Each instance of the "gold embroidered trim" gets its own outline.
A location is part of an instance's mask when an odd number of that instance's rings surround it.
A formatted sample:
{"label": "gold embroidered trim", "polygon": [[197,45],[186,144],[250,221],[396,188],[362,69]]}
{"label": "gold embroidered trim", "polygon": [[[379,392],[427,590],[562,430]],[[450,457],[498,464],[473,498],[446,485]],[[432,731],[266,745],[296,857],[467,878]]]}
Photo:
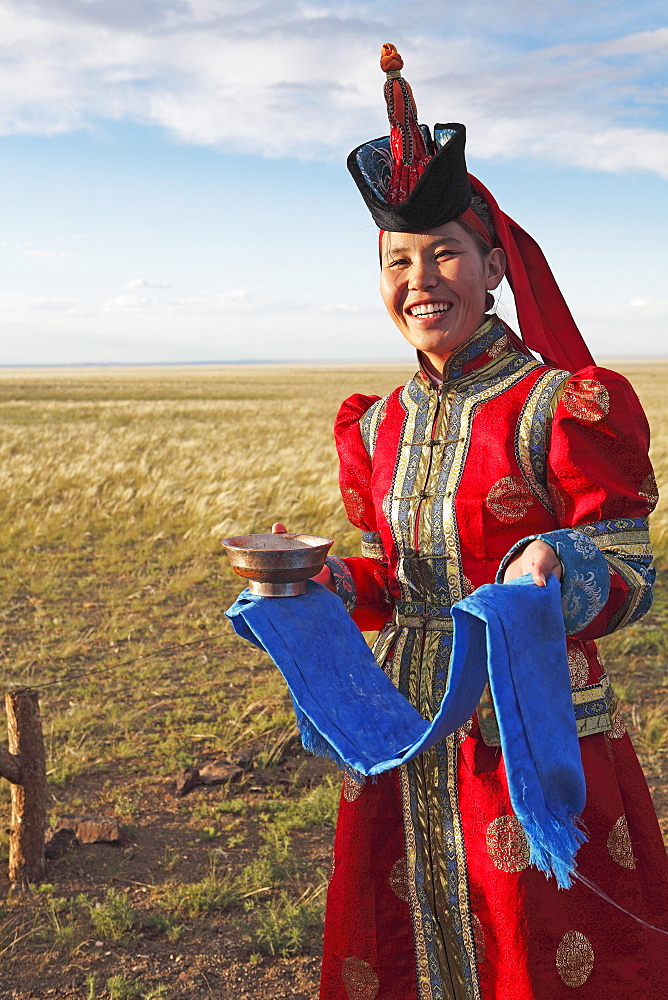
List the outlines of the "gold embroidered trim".
{"label": "gold embroidered trim", "polygon": [[370,542],[362,539],[360,549],[361,547],[361,555],[364,557],[373,559],[385,562],[387,557],[382,543],[378,542]]}
{"label": "gold embroidered trim", "polygon": [[504,334],[488,349],[487,354],[490,359],[495,359],[505,351],[509,345],[508,334]]}
{"label": "gold embroidered trim", "polygon": [[418,859],[415,827],[412,819],[410,783],[407,766],[401,766],[399,770],[401,786],[405,836],[408,889],[413,929],[416,966],[416,977],[419,1000],[433,1000],[429,959],[422,917],[422,911],[416,890]]}
{"label": "gold embroidered trim", "polygon": [[587,534],[604,553],[611,553],[622,558],[652,558],[652,550],[649,533],[647,529],[611,532],[603,534],[597,534],[597,524],[592,524],[577,525],[576,530]]}
{"label": "gold embroidered trim", "polygon": [[457,730],[455,734],[460,745],[465,741],[472,727],[473,723],[473,719],[469,719],[466,723]]}
{"label": "gold embroidered trim", "polygon": [[551,369],[536,381],[522,409],[517,427],[516,440],[516,455],[519,466],[530,489],[549,512],[554,513],[553,501],[547,483],[546,456],[548,452],[553,417],[565,383],[572,377],[571,372]]}
{"label": "gold embroidered trim", "polygon": [[360,420],[360,432],[365,449],[370,458],[373,458],[379,426],[385,415],[389,398],[389,394],[372,404]]}
{"label": "gold embroidered trim", "polygon": [[591,536],[597,547],[607,554],[611,553],[622,558],[651,558],[653,554],[648,532],[644,531],[630,532]]}
{"label": "gold embroidered trim", "polygon": [[640,575],[631,567],[621,559],[607,551],[606,559],[610,567],[616,571],[628,585],[630,589],[627,606],[622,617],[616,624],[616,629],[621,629],[630,619],[645,596],[650,587]]}
{"label": "gold embroidered trim", "polygon": [[[576,721],[578,738],[601,732],[612,734],[613,722],[619,709],[618,699],[612,693],[608,674],[603,674],[597,683],[581,686],[572,690],[572,699],[574,706],[585,706],[585,710],[578,714]],[[476,710],[482,739],[486,745],[491,747],[500,746],[500,734],[489,686],[486,686]],[[586,707],[596,702],[602,702],[601,710],[592,714],[587,714]],[[571,665],[569,649],[569,670]]]}
{"label": "gold embroidered trim", "polygon": [[593,968],[595,958],[592,945],[585,935],[577,931],[569,931],[564,936],[557,949],[556,958],[557,970],[562,981],[566,986],[574,988],[585,984]]}
{"label": "gold embroidered trim", "polygon": [[434,631],[445,632],[449,634],[453,634],[453,622],[451,618],[439,617],[428,618],[428,616],[410,615],[402,615],[395,612],[394,619],[396,625],[402,628],[424,628],[430,631]]}
{"label": "gold embroidered trim", "polygon": [[[399,557],[397,571],[403,601],[412,601],[417,589],[439,606],[447,606],[463,598],[467,586],[464,582],[454,501],[468,452],[473,417],[480,403],[500,395],[541,364],[528,358],[521,368],[503,376],[509,358],[502,356],[483,368],[446,387],[438,412],[436,393],[424,400],[424,388],[410,383],[400,393],[399,401],[406,414],[401,436],[403,444],[410,443],[412,447],[399,447],[392,485],[383,502],[383,511],[391,527]],[[439,747],[435,774],[439,789],[421,771],[428,763],[421,758],[401,770],[403,808],[419,999],[432,1000],[437,986],[436,972],[430,964],[445,945],[448,957],[438,955],[444,983],[452,983],[455,997],[480,1000],[480,991],[457,782],[458,738],[452,735]],[[428,716],[432,698],[432,678],[424,665],[434,661],[445,624],[436,618],[426,627],[424,647],[416,642],[410,664],[403,664],[400,650],[426,621],[421,615],[409,623],[402,619],[389,673],[397,687],[399,670],[409,669],[404,693],[423,715]],[[436,937],[432,942],[431,904],[421,896],[422,864],[426,869],[426,882],[447,899],[455,894],[457,902],[448,915],[434,911]],[[438,835],[432,827],[423,827],[423,813],[428,804],[431,822],[448,820]],[[433,559],[443,560],[443,574],[436,593],[431,567]],[[432,857],[417,856],[418,846],[428,851],[428,844],[438,845],[445,832],[446,840]],[[390,629],[377,645],[386,651]],[[412,793],[414,780],[417,815],[413,815]],[[428,434],[432,445],[422,447]],[[434,553],[434,539],[438,539],[438,554]],[[466,966],[464,985],[461,966]],[[450,870],[443,868],[447,857]],[[445,630],[452,628],[449,618]]]}

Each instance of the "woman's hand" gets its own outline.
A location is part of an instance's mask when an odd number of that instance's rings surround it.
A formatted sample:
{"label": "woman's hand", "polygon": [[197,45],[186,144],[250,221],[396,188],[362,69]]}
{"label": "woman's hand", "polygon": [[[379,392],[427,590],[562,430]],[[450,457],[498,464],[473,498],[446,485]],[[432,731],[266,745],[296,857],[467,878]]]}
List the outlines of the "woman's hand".
{"label": "woman's hand", "polygon": [[[322,570],[311,579],[315,582],[323,585],[332,592],[336,591],[333,576],[328,566],[324,565]],[[287,533],[288,529],[280,522],[272,524],[271,533]]]}
{"label": "woman's hand", "polygon": [[540,540],[534,540],[516,554],[507,566],[504,573],[503,582],[505,583],[530,573],[535,584],[542,587],[546,586],[548,577],[552,573],[561,581],[563,571],[561,563],[553,548],[548,544]]}

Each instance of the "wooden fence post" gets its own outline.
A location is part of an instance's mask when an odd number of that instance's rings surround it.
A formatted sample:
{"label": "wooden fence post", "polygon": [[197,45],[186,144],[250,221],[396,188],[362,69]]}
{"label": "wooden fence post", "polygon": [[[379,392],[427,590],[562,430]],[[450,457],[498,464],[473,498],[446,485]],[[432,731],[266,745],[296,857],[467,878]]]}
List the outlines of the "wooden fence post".
{"label": "wooden fence post", "polygon": [[38,696],[36,691],[27,688],[5,693],[7,719],[9,757],[13,758],[14,764],[20,768],[20,783],[11,783],[11,803],[12,809],[9,846],[9,878],[11,882],[25,885],[43,878],[45,866],[44,839],[46,824],[46,806],[47,798],[46,765]]}

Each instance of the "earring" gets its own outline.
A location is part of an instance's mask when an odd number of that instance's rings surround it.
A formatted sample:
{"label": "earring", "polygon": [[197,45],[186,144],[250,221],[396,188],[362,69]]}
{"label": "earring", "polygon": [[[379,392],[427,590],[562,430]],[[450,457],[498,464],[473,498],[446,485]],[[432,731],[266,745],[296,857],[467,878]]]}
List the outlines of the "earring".
{"label": "earring", "polygon": [[484,305],[485,313],[491,312],[494,307],[495,303],[494,297],[491,291],[487,291],[485,298],[485,303]]}

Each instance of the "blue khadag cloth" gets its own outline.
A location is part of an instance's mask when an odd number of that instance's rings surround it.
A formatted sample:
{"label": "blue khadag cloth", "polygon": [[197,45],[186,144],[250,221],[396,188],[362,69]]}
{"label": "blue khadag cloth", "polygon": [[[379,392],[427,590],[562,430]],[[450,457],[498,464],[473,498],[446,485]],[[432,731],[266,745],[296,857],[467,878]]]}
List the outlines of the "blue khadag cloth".
{"label": "blue khadag cloth", "polygon": [[287,682],[306,749],[334,758],[337,763],[364,775],[376,775],[408,761],[452,733],[471,718],[488,679],[497,716],[512,806],[526,833],[534,865],[556,877],[560,886],[569,887],[576,849],[586,838],[574,822],[585,806],[586,791],[572,702],[559,583],[553,575],[544,589],[536,586],[529,575],[509,583],[485,585],[452,607],[454,634],[447,689],[433,722],[426,721],[385,675],[338,597],[319,584],[309,582],[306,595],[289,598],[262,598],[244,591],[227,612],[236,633],[268,652]]}

